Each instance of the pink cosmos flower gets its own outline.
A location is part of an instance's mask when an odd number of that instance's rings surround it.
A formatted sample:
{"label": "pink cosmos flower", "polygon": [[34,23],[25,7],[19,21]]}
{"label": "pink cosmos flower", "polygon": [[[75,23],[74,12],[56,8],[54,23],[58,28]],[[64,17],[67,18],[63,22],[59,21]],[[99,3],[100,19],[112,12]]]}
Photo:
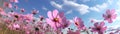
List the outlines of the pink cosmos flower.
{"label": "pink cosmos flower", "polygon": [[13,29],[12,25],[7,25],[7,26],[10,30],[14,30]]}
{"label": "pink cosmos flower", "polygon": [[10,2],[13,2],[18,3],[18,0],[10,0]]}
{"label": "pink cosmos flower", "polygon": [[13,24],[13,28],[16,30],[18,30],[20,27],[21,26],[17,24]]}
{"label": "pink cosmos flower", "polygon": [[33,33],[36,34],[44,34],[43,31],[41,31],[40,27],[34,27]]}
{"label": "pink cosmos flower", "polygon": [[113,8],[112,10],[108,9],[106,12],[106,14],[103,14],[104,20],[106,20],[110,23],[114,22],[113,21],[113,19],[115,19],[117,15],[116,13],[115,15],[115,10]]}
{"label": "pink cosmos flower", "polygon": [[34,14],[34,15],[38,13],[39,13],[39,11],[35,9],[33,11],[32,9],[32,14]]}
{"label": "pink cosmos flower", "polygon": [[13,6],[15,7],[13,8],[18,9],[18,6],[16,5]]}
{"label": "pink cosmos flower", "polygon": [[13,12],[11,13],[7,16],[14,18],[16,20],[23,20],[23,15],[21,14],[15,13],[17,12]]}
{"label": "pink cosmos flower", "polygon": [[24,12],[25,11],[23,7],[21,10],[21,12]]}
{"label": "pink cosmos flower", "polygon": [[118,27],[117,29],[113,29],[109,31],[115,31],[113,32],[108,33],[110,34],[116,34],[120,33],[120,29]]}
{"label": "pink cosmos flower", "polygon": [[41,22],[42,20],[43,22],[44,17],[43,16],[39,16]]}
{"label": "pink cosmos flower", "polygon": [[8,24],[7,27],[12,30],[20,30],[20,28],[21,28],[19,24],[11,23],[12,24]]}
{"label": "pink cosmos flower", "polygon": [[85,27],[83,21],[82,22],[81,18],[75,17],[74,20],[74,22],[77,27],[77,28],[81,30],[82,28],[82,30],[86,28]]}
{"label": "pink cosmos flower", "polygon": [[66,21],[65,17],[63,13],[58,13],[58,11],[56,10],[52,11],[54,12],[48,11],[48,13],[47,14],[49,18],[46,18],[47,23],[53,28],[56,30],[63,28],[65,27],[63,26],[67,26],[67,24],[69,24],[67,20]]}
{"label": "pink cosmos flower", "polygon": [[26,22],[29,22],[33,20],[33,14],[28,14],[24,15],[24,19],[23,17],[24,20],[25,18]]}
{"label": "pink cosmos flower", "polygon": [[116,34],[112,32],[111,32],[108,34]]}
{"label": "pink cosmos flower", "polygon": [[31,30],[32,26],[28,24],[24,26],[22,26],[24,31],[25,31],[25,34],[31,34]]}
{"label": "pink cosmos flower", "polygon": [[105,23],[104,22],[100,22],[100,25],[99,23],[95,23],[93,28],[92,26],[91,28],[92,30],[90,31],[94,32],[98,32],[98,34],[103,34],[107,28],[105,25],[104,27]]}
{"label": "pink cosmos flower", "polygon": [[3,19],[3,20],[7,25],[13,22],[11,21],[13,20],[8,19]]}
{"label": "pink cosmos flower", "polygon": [[0,10],[0,14],[3,15],[7,15],[1,7]]}
{"label": "pink cosmos flower", "polygon": [[30,34],[30,32],[29,31],[25,31],[25,34]]}
{"label": "pink cosmos flower", "polygon": [[4,2],[4,6],[10,8],[12,8],[12,4],[7,2]]}
{"label": "pink cosmos flower", "polygon": [[73,31],[69,29],[67,32],[67,34],[80,34],[80,31],[79,30]]}
{"label": "pink cosmos flower", "polygon": [[64,13],[62,12],[60,12],[59,15],[62,19],[63,27],[62,25],[63,29],[69,26],[70,25],[70,21],[68,21],[64,15]]}
{"label": "pink cosmos flower", "polygon": [[63,25],[63,29],[69,26],[70,25],[70,21],[66,20],[66,18],[62,18],[65,20],[63,20],[64,24]]}

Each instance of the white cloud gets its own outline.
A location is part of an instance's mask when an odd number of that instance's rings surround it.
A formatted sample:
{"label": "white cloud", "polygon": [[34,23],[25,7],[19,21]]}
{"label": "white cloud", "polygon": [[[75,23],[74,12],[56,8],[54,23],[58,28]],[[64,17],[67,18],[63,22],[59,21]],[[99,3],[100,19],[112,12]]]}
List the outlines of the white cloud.
{"label": "white cloud", "polygon": [[93,18],[88,19],[91,21],[92,20],[95,22],[100,22],[104,20],[93,19],[95,18]]}
{"label": "white cloud", "polygon": [[90,10],[99,12],[100,11],[107,8],[108,6],[108,4],[106,3],[104,3],[100,5],[99,4],[92,7],[90,7]]}
{"label": "white cloud", "polygon": [[78,0],[62,0],[65,1],[69,1],[76,2]]}
{"label": "white cloud", "polygon": [[48,9],[46,7],[42,7],[42,9],[47,11]]}
{"label": "white cloud", "polygon": [[87,5],[81,4],[79,8],[77,9],[80,13],[81,14],[85,14],[89,12],[88,8],[89,10],[89,7]]}
{"label": "white cloud", "polygon": [[88,10],[89,8],[90,7],[84,4],[79,4],[75,2],[66,0],[64,0],[63,8],[61,9],[73,10],[73,11],[77,11],[82,15],[88,13],[90,11]]}
{"label": "white cloud", "polygon": [[70,10],[65,13],[66,15],[69,14],[73,12],[74,11]]}
{"label": "white cloud", "polygon": [[79,14],[86,14],[88,11],[89,13],[88,8],[90,7],[84,4],[79,4],[75,2],[64,0],[64,7],[69,7],[70,10],[70,8],[79,12],[81,13]]}
{"label": "white cloud", "polygon": [[89,2],[91,0],[81,0],[79,1],[85,2]]}
{"label": "white cloud", "polygon": [[108,3],[111,4],[112,4],[114,0],[108,0]]}
{"label": "white cloud", "polygon": [[120,25],[110,25],[112,26],[108,26],[108,28],[112,29],[116,29],[120,27]]}
{"label": "white cloud", "polygon": [[116,9],[116,12],[119,16],[120,14],[120,9]]}
{"label": "white cloud", "polygon": [[71,19],[69,19],[70,23],[74,23],[75,22]]}
{"label": "white cloud", "polygon": [[[120,8],[119,8],[120,6],[117,7],[116,12],[117,16],[115,20],[115,21],[120,22],[119,19],[120,21]],[[118,2],[117,1],[117,3],[118,3]]]}
{"label": "white cloud", "polygon": [[120,16],[118,14],[116,18],[114,21],[116,22],[120,22]]}
{"label": "white cloud", "polygon": [[116,1],[114,6],[117,6],[115,7],[117,16],[115,20],[113,21],[116,22],[118,24],[120,24],[119,21],[120,23],[120,0],[118,0]]}
{"label": "white cloud", "polygon": [[[99,12],[107,8],[112,2],[112,0],[107,0],[109,1],[102,3],[104,4],[98,4],[92,7],[88,7],[90,6],[84,4],[80,4],[74,1],[68,0],[63,0],[63,4],[59,4],[53,1],[51,1],[51,5],[56,8],[59,9],[66,10],[67,11],[72,10],[73,11],[77,11],[82,15],[86,14],[86,13],[90,12],[90,10],[94,11]],[[84,1],[88,1],[90,0],[86,0]]]}
{"label": "white cloud", "polygon": [[120,0],[118,0],[116,3],[118,9],[120,9]]}
{"label": "white cloud", "polygon": [[57,2],[52,1],[50,2],[53,7],[60,9],[62,8],[62,5],[55,3]]}
{"label": "white cloud", "polygon": [[90,10],[94,11],[99,12],[102,10],[107,9],[105,8],[109,7],[109,4],[110,6],[113,2],[113,0],[106,0],[108,1],[102,4],[98,4],[92,7],[90,7]]}
{"label": "white cloud", "polygon": [[95,7],[91,7],[90,10],[99,11],[101,11],[99,9]]}

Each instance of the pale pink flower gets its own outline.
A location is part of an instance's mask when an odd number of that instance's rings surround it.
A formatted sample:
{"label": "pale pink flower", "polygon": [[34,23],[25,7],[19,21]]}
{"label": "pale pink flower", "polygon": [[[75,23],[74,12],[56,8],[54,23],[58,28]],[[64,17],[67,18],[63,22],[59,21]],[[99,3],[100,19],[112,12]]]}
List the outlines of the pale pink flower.
{"label": "pale pink flower", "polygon": [[18,0],[10,0],[10,2],[18,3]]}
{"label": "pale pink flower", "polygon": [[32,33],[37,34],[44,34],[43,31],[41,31],[40,27],[34,27],[34,32]]}
{"label": "pale pink flower", "polygon": [[39,16],[41,22],[42,20],[43,22],[44,17],[43,16]]}
{"label": "pale pink flower", "polygon": [[20,25],[18,24],[13,24],[13,28],[16,30],[18,30],[20,27]]}
{"label": "pale pink flower", "polygon": [[33,14],[26,14],[28,15],[24,15],[24,19],[28,22],[32,21],[33,19]]}
{"label": "pale pink flower", "polygon": [[39,11],[35,9],[33,11],[32,9],[32,14],[34,14],[34,15],[38,13],[39,13]]}
{"label": "pale pink flower", "polygon": [[25,31],[25,34],[30,34],[30,31]]}
{"label": "pale pink flower", "polygon": [[12,25],[7,25],[7,26],[10,30],[14,30],[13,29]]}
{"label": "pale pink flower", "polygon": [[56,30],[57,28],[57,30],[60,29],[61,29],[68,25],[69,23],[66,19],[63,13],[58,13],[58,11],[56,10],[52,11],[54,12],[48,11],[48,13],[47,14],[49,18],[46,18],[47,23],[53,28]]}
{"label": "pale pink flower", "polygon": [[112,32],[111,32],[108,34],[116,34]]}
{"label": "pale pink flower", "polygon": [[8,19],[4,19],[4,21],[7,25],[8,24],[12,23],[12,20]]}
{"label": "pale pink flower", "polygon": [[85,29],[85,27],[83,21],[82,22],[81,18],[75,17],[74,19],[74,23],[77,27],[77,28],[81,30]]}
{"label": "pale pink flower", "polygon": [[24,12],[25,11],[23,7],[21,10],[21,12]]}
{"label": "pale pink flower", "polygon": [[4,2],[4,6],[8,8],[12,8],[12,4],[7,2]]}
{"label": "pale pink flower", "polygon": [[104,27],[105,23],[103,22],[99,22],[101,23],[94,23],[94,27],[91,27],[92,30],[90,31],[94,32],[98,32],[98,34],[103,34],[107,28],[105,25]]}
{"label": "pale pink flower", "polygon": [[0,14],[3,15],[7,15],[1,7],[0,10]]}
{"label": "pale pink flower", "polygon": [[18,6],[16,5],[13,6],[15,7],[13,8],[18,9]]}
{"label": "pale pink flower", "polygon": [[115,19],[117,15],[116,13],[115,15],[115,10],[113,9],[110,10],[109,8],[106,12],[106,14],[103,14],[104,20],[106,20],[110,23],[114,22],[113,21],[113,19]]}
{"label": "pale pink flower", "polygon": [[25,34],[31,34],[31,32],[32,26],[28,24],[24,26],[23,27],[24,32],[25,30]]}
{"label": "pale pink flower", "polygon": [[61,11],[60,15],[62,18],[63,26],[61,27],[65,28],[69,26],[70,25],[70,21],[68,21],[64,15],[63,11],[62,13]]}
{"label": "pale pink flower", "polygon": [[73,31],[69,29],[67,32],[67,34],[80,34],[80,31],[79,30]]}
{"label": "pale pink flower", "polygon": [[21,14],[15,13],[17,12],[13,12],[9,14],[9,17],[12,17],[16,20],[23,20],[23,17],[25,17]]}
{"label": "pale pink flower", "polygon": [[7,27],[12,30],[20,30],[20,28],[21,28],[19,24],[13,23],[9,24],[7,24]]}

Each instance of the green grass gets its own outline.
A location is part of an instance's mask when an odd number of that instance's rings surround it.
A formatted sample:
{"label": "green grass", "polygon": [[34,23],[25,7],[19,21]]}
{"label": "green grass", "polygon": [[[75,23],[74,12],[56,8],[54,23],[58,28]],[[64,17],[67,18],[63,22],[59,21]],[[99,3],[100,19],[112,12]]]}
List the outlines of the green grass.
{"label": "green grass", "polygon": [[17,31],[8,29],[6,25],[1,23],[0,22],[0,26],[1,30],[0,28],[0,34],[26,34],[22,31]]}

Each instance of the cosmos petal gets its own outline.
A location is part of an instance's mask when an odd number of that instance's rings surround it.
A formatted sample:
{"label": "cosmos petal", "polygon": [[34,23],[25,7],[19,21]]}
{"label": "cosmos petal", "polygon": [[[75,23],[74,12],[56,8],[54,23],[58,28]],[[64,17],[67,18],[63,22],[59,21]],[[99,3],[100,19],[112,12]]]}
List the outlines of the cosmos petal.
{"label": "cosmos petal", "polygon": [[47,14],[50,19],[53,19],[53,16],[51,11],[47,11],[49,12]]}
{"label": "cosmos petal", "polygon": [[53,10],[53,13],[52,14],[54,18],[57,17],[58,13],[58,10]]}

